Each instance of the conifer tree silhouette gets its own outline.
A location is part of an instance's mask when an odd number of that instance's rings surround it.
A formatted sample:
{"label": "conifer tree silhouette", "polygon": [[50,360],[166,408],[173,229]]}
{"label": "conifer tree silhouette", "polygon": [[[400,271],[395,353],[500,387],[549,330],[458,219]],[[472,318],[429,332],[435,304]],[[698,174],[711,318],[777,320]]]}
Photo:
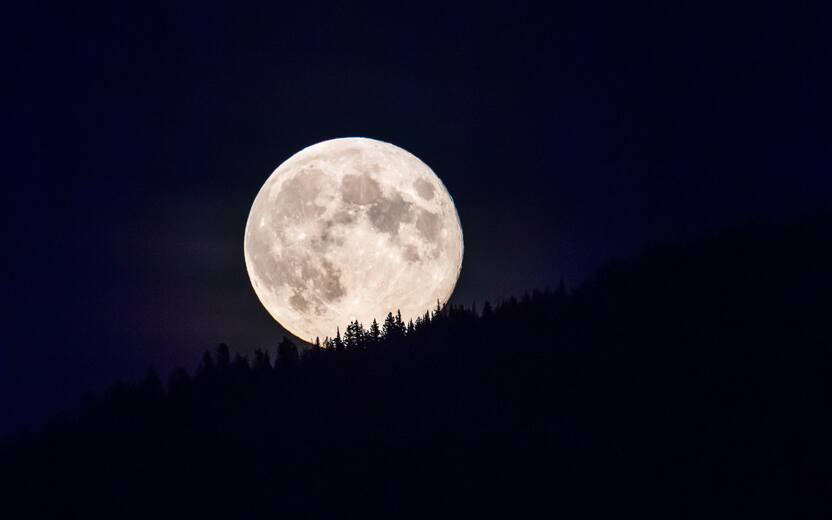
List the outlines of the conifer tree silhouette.
{"label": "conifer tree silhouette", "polygon": [[281,342],[278,346],[277,357],[277,367],[281,369],[292,368],[298,363],[299,359],[298,351],[296,345],[288,337],[284,336]]}
{"label": "conifer tree silhouette", "polygon": [[367,341],[370,345],[374,345],[378,344],[381,338],[381,331],[378,324],[377,320],[374,318],[370,326],[366,337]]}
{"label": "conifer tree silhouette", "polygon": [[151,368],[147,372],[144,380],[140,385],[139,391],[147,402],[154,402],[160,400],[164,397],[165,393],[164,387],[156,371]]}
{"label": "conifer tree silhouette", "polygon": [[383,323],[382,328],[382,335],[386,340],[393,339],[397,337],[397,328],[395,319],[392,313],[393,312],[389,312]]}
{"label": "conifer tree silhouette", "polygon": [[267,373],[272,370],[272,366],[270,356],[268,352],[261,349],[257,349],[254,353],[253,371],[260,373]]}
{"label": "conifer tree silhouette", "polygon": [[191,379],[187,371],[183,367],[178,367],[172,372],[168,381],[168,391],[173,396],[180,396],[190,391]]}
{"label": "conifer tree silhouette", "polygon": [[441,301],[437,300],[431,319],[434,320],[442,317],[442,312],[443,314],[444,306],[439,302]]}
{"label": "conifer tree silhouette", "polygon": [[493,317],[494,311],[491,303],[486,300],[483,305],[481,317],[485,320],[489,320]]}
{"label": "conifer tree silhouette", "polygon": [[245,373],[249,371],[250,367],[248,358],[239,353],[235,353],[234,359],[231,366],[233,371],[239,374]]}
{"label": "conifer tree silhouette", "polygon": [[224,343],[220,343],[217,349],[217,365],[220,370],[227,370],[230,366],[230,351],[228,345]]}
{"label": "conifer tree silhouette", "polygon": [[406,331],[406,326],[402,318],[400,310],[397,310],[395,321],[395,328],[396,326],[398,336],[403,336]]}
{"label": "conifer tree silhouette", "polygon": [[212,355],[210,351],[206,350],[203,354],[201,363],[199,367],[197,372],[197,376],[204,379],[213,377],[216,371],[215,363]]}
{"label": "conifer tree silhouette", "polygon": [[354,321],[350,322],[345,331],[344,340],[345,349],[351,351],[356,351],[360,350],[363,343],[364,330],[357,320]]}
{"label": "conifer tree silhouette", "polygon": [[308,351],[303,357],[308,358],[313,360],[317,360],[321,357],[322,353],[322,347],[321,342],[319,337],[316,337],[314,342],[312,346]]}

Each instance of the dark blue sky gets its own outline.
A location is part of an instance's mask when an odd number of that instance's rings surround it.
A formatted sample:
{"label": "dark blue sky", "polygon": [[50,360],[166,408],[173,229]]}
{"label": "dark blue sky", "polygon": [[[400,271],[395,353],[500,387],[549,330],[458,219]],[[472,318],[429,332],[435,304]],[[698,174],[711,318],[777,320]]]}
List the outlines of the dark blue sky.
{"label": "dark blue sky", "polygon": [[465,235],[466,255],[455,301],[492,299],[559,282],[580,283],[608,258],[633,255],[651,241],[677,239],[757,218],[784,218],[832,202],[832,40],[827,9],[805,2],[585,2],[490,7],[475,2],[441,5],[389,2],[379,7],[272,2],[259,7],[161,2],[37,5],[11,10],[5,81],[11,84],[10,147],[5,204],[6,320],[0,367],[0,432],[12,431],[74,404],[83,390],[99,388],[117,378],[136,378],[152,365],[165,374],[175,363],[192,367],[202,350],[225,340],[235,349],[274,348],[282,333],[256,300],[245,272],[242,245],[246,214],[260,186],[279,163],[308,144],[335,137],[364,136],[389,141],[415,154],[435,169],[455,199]]}

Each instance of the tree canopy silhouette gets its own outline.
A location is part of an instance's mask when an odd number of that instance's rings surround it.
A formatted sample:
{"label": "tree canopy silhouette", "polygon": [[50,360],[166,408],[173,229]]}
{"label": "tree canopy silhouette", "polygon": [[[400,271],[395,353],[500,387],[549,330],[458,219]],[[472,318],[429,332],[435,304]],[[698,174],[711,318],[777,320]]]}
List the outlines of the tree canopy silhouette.
{"label": "tree canopy silhouette", "polygon": [[733,230],[689,245],[657,245],[636,261],[610,263],[590,282],[569,291],[564,284],[480,307],[440,306],[405,324],[399,311],[365,327],[356,321],[303,352],[287,337],[277,346],[274,364],[268,350],[255,350],[252,361],[224,345],[204,354],[195,375],[177,368],[164,386],[152,371],[142,383],[115,385],[101,397],[86,400],[78,418],[57,422],[39,434],[4,442],[1,453],[8,500],[23,501],[32,515],[93,517],[153,514],[161,508],[193,517],[296,515],[329,517],[373,512],[401,516],[412,514],[478,514],[609,516],[625,512],[656,518],[823,517],[829,514],[832,485],[832,358],[829,325],[832,253],[828,249],[832,220],[824,216],[789,224]]}

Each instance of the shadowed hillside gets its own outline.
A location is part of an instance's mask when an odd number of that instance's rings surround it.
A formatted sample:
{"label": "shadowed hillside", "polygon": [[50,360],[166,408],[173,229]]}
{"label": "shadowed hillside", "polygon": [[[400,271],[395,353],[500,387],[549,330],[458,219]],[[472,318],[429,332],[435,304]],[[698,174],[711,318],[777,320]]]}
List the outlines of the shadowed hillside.
{"label": "shadowed hillside", "polygon": [[530,516],[700,518],[828,518],[832,513],[832,304],[831,219],[826,215],[779,226],[767,225],[726,232],[693,244],[655,247],[636,261],[610,264],[589,283],[569,293],[562,287],[475,309],[451,307],[433,311],[411,324],[392,315],[376,326],[354,324],[320,347],[300,353],[290,341],[247,360],[223,346],[205,355],[196,373],[177,370],[164,383],[152,373],[143,383],[113,386],[106,395],[85,402],[79,417],[3,445],[4,503],[23,505],[30,514],[72,518],[143,516],[187,518],[273,516],[351,517],[375,511],[395,516],[508,514],[521,518]]}

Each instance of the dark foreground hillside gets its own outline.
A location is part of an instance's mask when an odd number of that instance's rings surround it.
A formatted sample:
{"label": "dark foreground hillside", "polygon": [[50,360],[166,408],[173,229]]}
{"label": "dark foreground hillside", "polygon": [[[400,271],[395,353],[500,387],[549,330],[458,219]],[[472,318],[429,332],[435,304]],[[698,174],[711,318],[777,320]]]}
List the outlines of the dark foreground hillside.
{"label": "dark foreground hillside", "polygon": [[206,357],[195,375],[177,370],[164,385],[152,375],[142,384],[116,386],[104,397],[85,404],[79,419],[58,424],[39,435],[6,443],[0,452],[4,482],[0,494],[5,512],[23,507],[26,515],[6,518],[151,518],[356,517],[370,514],[471,517],[496,514],[558,518],[832,518],[832,247],[832,220],[825,217],[729,232],[691,245],[656,247],[636,262],[608,266],[594,281],[569,294],[559,289],[476,310],[447,308],[409,326],[393,321],[381,325],[381,338],[352,326],[331,349],[312,350],[299,357],[289,343],[282,344],[275,363],[264,353],[245,360],[221,348]]}

